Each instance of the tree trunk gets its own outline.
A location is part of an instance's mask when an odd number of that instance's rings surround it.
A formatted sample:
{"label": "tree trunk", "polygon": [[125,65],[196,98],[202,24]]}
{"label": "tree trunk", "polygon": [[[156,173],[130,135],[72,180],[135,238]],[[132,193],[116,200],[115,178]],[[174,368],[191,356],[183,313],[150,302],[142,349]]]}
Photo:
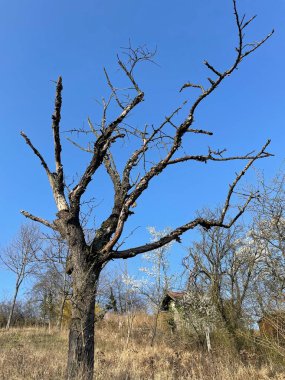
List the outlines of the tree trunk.
{"label": "tree trunk", "polygon": [[67,281],[66,276],[67,278],[67,273],[65,273],[64,276],[64,284],[63,288],[62,301],[61,303],[59,315],[57,323],[57,328],[60,330],[62,330],[63,317],[65,304],[67,299],[67,295],[66,286]]}
{"label": "tree trunk", "polygon": [[57,328],[60,330],[62,330],[62,326],[64,310],[66,299],[66,295],[63,295],[60,308],[59,315],[57,323]]}
{"label": "tree trunk", "polygon": [[15,286],[15,291],[11,308],[7,322],[6,327],[7,330],[9,330],[11,323],[14,312],[16,301],[20,285],[17,279],[16,288]]}
{"label": "tree trunk", "polygon": [[211,348],[212,350],[211,345],[210,334],[210,330],[209,326],[206,326],[205,331],[206,340],[207,348],[208,352],[211,352]]}
{"label": "tree trunk", "polygon": [[67,379],[70,380],[76,379],[89,380],[93,379],[94,363],[94,334],[95,312],[95,298],[99,276],[102,268],[91,264],[88,265],[86,264],[74,268],[73,277],[72,315],[69,336],[69,345],[67,371]]}
{"label": "tree trunk", "polygon": [[158,320],[160,312],[160,305],[159,305],[157,310],[156,313],[154,322],[152,338],[151,337],[151,342],[150,346],[152,347],[154,346],[154,342],[156,337],[158,324]]}

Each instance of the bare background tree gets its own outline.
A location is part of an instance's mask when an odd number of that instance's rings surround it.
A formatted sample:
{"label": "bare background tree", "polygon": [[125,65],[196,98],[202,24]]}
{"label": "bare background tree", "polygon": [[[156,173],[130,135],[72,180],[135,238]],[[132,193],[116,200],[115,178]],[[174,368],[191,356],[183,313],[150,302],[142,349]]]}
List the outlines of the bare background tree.
{"label": "bare background tree", "polygon": [[65,241],[61,237],[58,233],[54,233],[50,235],[46,235],[46,239],[47,243],[43,253],[43,258],[42,260],[46,263],[45,268],[45,273],[42,273],[43,278],[47,278],[51,277],[52,281],[51,284],[54,289],[56,293],[55,299],[57,300],[57,319],[56,324],[59,329],[63,328],[62,327],[63,317],[64,310],[67,300],[70,300],[72,292],[71,287],[71,282],[69,277],[66,272],[69,254],[68,248]]}
{"label": "bare background tree", "polygon": [[249,235],[251,239],[251,245],[260,252],[262,259],[260,263],[259,271],[256,276],[253,290],[256,295],[256,300],[257,314],[262,315],[273,310],[284,310],[285,274],[285,178],[281,170],[273,179],[270,183],[265,183],[263,175],[259,173],[259,187],[258,185],[259,194],[251,208],[253,215],[253,223]]}
{"label": "bare background tree", "polygon": [[[192,89],[200,93],[192,103],[185,101],[180,107],[176,107],[157,125],[144,126],[139,129],[128,125],[125,118],[143,102],[145,95],[135,77],[135,72],[140,62],[153,61],[153,53],[144,48],[128,48],[125,62],[118,56],[118,65],[128,81],[129,94],[123,93],[113,84],[109,75],[105,69],[106,80],[110,88],[110,98],[103,101],[103,114],[98,127],[89,120],[89,126],[94,138],[91,145],[81,147],[91,153],[90,161],[78,182],[71,189],[65,187],[65,175],[61,155],[60,127],[63,85],[61,76],[57,80],[54,112],[52,116],[52,124],[54,147],[55,171],[51,170],[47,162],[25,133],[21,132],[22,137],[41,163],[47,175],[58,211],[53,222],[40,217],[35,216],[26,211],[22,211],[23,215],[58,232],[67,243],[70,255],[67,273],[72,276],[72,318],[70,328],[68,363],[67,370],[69,379],[75,379],[80,375],[85,379],[93,379],[94,357],[94,320],[95,298],[100,274],[103,268],[112,259],[127,259],[163,246],[175,240],[179,241],[182,234],[198,226],[208,229],[218,226],[228,228],[237,220],[254,197],[252,193],[248,194],[243,204],[231,218],[227,218],[233,194],[241,178],[256,160],[271,155],[266,152],[269,140],[258,152],[227,157],[223,156],[224,150],[215,151],[211,149],[206,153],[196,155],[185,153],[182,144],[186,134],[212,136],[212,131],[193,128],[195,113],[199,105],[218,88],[225,79],[235,72],[242,61],[269,39],[273,32],[259,42],[249,43],[245,41],[245,31],[254,18],[247,20],[238,14],[236,0],[232,0],[238,36],[238,44],[235,50],[236,54],[231,66],[224,70],[218,69],[207,61],[203,62],[210,73],[207,86],[188,82],[181,87],[181,91]],[[222,212],[218,218],[211,219],[198,217],[174,229],[168,234],[155,242],[120,250],[120,241],[126,222],[132,214],[137,201],[153,180],[171,165],[194,161],[200,162],[238,160],[246,160],[246,166],[236,177],[229,189]],[[84,229],[80,220],[80,212],[83,196],[96,172],[103,164],[112,181],[114,189],[114,201],[111,213],[96,230],[94,237],[90,243],[86,241]],[[119,172],[112,150],[117,141],[130,137],[135,149],[127,161],[123,170]],[[118,113],[110,122],[110,109],[113,105]]]}
{"label": "bare background tree", "polygon": [[[238,343],[237,331],[250,323],[247,316],[251,315],[252,309],[247,314],[246,309],[249,307],[250,299],[252,295],[252,283],[260,267],[261,253],[253,244],[250,244],[245,227],[237,224],[226,230],[217,226],[207,231],[200,227],[200,239],[192,244],[189,250],[189,255],[185,258],[183,262],[189,274],[189,283],[190,289],[196,288],[202,295],[206,295],[214,306],[221,320],[236,344]],[[216,210],[215,214],[219,214],[222,210]],[[207,214],[211,213],[208,209]]]}
{"label": "bare background tree", "polygon": [[2,250],[0,258],[2,263],[6,268],[14,273],[16,278],[14,294],[9,315],[5,329],[9,329],[11,324],[19,290],[24,280],[30,276],[35,276],[38,271],[38,262],[36,258],[36,255],[39,251],[41,247],[41,242],[39,228],[34,224],[27,224],[21,226],[18,234],[10,244],[9,246]]}

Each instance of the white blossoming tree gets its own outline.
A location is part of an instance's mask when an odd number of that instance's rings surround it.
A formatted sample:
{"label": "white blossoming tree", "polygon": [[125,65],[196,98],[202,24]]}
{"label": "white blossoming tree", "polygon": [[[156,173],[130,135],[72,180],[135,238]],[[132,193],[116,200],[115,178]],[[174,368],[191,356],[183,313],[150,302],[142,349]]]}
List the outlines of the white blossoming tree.
{"label": "white blossoming tree", "polygon": [[199,338],[204,335],[206,340],[207,348],[210,353],[211,347],[210,333],[214,328],[219,320],[219,315],[216,307],[210,295],[195,287],[196,288],[188,288],[181,302],[181,313],[184,320],[185,326],[191,330],[194,330],[201,342],[204,342]]}
{"label": "white blossoming tree", "polygon": [[[144,281],[141,282],[141,291],[146,297],[155,317],[154,321],[152,338],[151,339],[151,347],[154,343],[157,332],[158,320],[163,299],[167,291],[173,287],[176,281],[176,275],[170,272],[170,268],[168,256],[173,242],[167,244],[152,251],[143,254],[143,258],[146,262],[146,266],[141,267],[139,270],[145,274]],[[154,243],[171,233],[170,227],[158,232],[154,227],[149,227],[148,230],[151,236],[150,243]]]}

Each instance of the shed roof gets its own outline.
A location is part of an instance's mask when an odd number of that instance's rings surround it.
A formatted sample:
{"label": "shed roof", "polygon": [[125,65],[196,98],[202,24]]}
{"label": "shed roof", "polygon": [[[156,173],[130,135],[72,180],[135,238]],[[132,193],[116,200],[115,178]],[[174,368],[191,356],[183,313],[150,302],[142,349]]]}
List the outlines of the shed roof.
{"label": "shed roof", "polygon": [[185,292],[181,291],[180,292],[174,291],[169,291],[165,294],[167,295],[173,300],[175,300],[182,299],[185,294]]}
{"label": "shed roof", "polygon": [[183,299],[185,292],[181,291],[180,292],[174,291],[167,291],[162,301],[161,308],[161,310],[165,311],[169,310],[170,302],[173,301],[175,302]]}

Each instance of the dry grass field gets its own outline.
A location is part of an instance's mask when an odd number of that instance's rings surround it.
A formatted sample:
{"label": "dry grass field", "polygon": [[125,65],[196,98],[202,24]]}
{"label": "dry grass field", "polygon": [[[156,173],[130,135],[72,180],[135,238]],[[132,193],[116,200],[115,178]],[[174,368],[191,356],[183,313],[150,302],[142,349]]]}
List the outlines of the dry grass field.
{"label": "dry grass field", "polygon": [[[149,321],[145,318],[134,318],[134,326],[128,341],[126,324],[114,320],[101,322],[97,328],[96,371],[96,379],[101,380],[150,380],[184,379],[201,380],[230,380],[285,379],[285,368],[283,372],[282,365],[261,362],[254,355],[243,358],[235,354],[228,348],[216,350],[211,354],[194,348],[188,345],[186,339],[164,334],[160,331],[154,347],[149,344],[150,339]],[[9,331],[0,330],[0,380],[13,380],[27,379],[32,380],[64,380],[66,353],[67,355],[67,331],[49,331],[43,328],[14,328]]]}

